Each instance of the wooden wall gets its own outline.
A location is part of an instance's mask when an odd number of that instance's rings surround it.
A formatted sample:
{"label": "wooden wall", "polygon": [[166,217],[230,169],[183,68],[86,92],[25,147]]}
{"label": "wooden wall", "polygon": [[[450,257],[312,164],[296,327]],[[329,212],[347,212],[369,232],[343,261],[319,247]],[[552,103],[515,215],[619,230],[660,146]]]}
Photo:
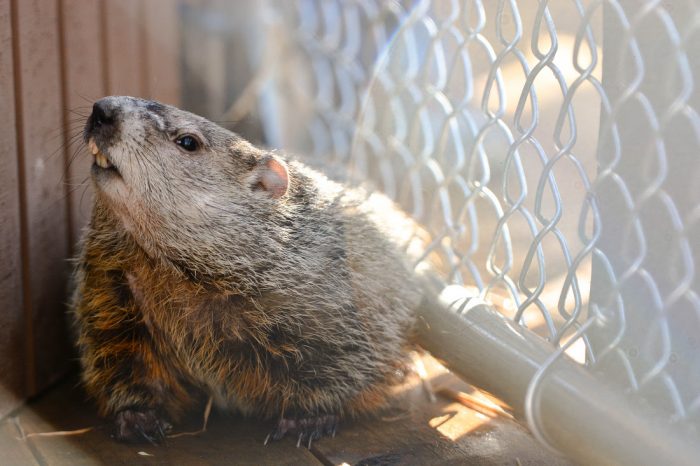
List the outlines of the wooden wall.
{"label": "wooden wall", "polygon": [[71,353],[65,315],[70,267],[67,260],[73,253],[82,228],[88,218],[91,204],[89,169],[92,162],[82,143],[80,133],[93,101],[104,95],[127,94],[150,98],[177,105],[180,101],[180,63],[179,12],[176,0],[0,0],[0,185],[0,418],[63,375],[70,363]]}

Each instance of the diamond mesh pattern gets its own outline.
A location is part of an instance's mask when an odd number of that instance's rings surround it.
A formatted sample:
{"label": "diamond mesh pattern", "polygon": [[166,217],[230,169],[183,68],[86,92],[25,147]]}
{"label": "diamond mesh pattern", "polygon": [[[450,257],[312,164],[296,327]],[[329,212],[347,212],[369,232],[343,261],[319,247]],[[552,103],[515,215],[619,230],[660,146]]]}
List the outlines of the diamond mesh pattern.
{"label": "diamond mesh pattern", "polygon": [[[250,61],[259,64],[255,79],[256,107],[270,144],[310,155],[325,163],[346,165],[353,180],[369,182],[395,199],[433,234],[429,251],[442,257],[444,282],[468,285],[512,319],[533,330],[580,363],[662,408],[674,420],[700,425],[700,279],[694,271],[700,254],[700,142],[699,93],[694,79],[700,68],[700,6],[691,1],[613,0],[473,0],[411,1],[267,0],[256,14],[265,54]],[[549,367],[544,366],[528,392],[533,398]],[[537,431],[537,413],[528,413],[533,428]]]}

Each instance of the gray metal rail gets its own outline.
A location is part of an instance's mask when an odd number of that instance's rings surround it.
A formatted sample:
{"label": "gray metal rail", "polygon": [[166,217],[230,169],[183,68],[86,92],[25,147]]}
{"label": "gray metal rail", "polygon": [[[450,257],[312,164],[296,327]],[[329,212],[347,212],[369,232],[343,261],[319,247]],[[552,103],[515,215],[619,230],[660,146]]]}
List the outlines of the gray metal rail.
{"label": "gray metal rail", "polygon": [[[450,285],[437,301],[424,303],[420,313],[418,333],[421,344],[445,365],[466,380],[496,395],[511,405],[517,413],[537,412],[539,425],[535,431],[545,435],[545,441],[585,464],[690,465],[697,464],[700,457],[700,443],[695,433],[669,421],[664,413],[611,387],[576,363],[565,358],[552,358],[555,348],[538,336],[507,318],[482,301],[470,298],[463,288]],[[539,388],[535,394],[530,391],[533,387]],[[553,370],[542,373],[542,367]],[[531,392],[531,397],[522,395]]]}

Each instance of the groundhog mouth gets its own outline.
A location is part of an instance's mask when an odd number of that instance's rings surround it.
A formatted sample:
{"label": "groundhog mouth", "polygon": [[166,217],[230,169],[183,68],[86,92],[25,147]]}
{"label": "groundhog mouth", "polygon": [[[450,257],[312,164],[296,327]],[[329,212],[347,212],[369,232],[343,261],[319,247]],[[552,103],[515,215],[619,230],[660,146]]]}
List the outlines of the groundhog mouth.
{"label": "groundhog mouth", "polygon": [[95,142],[94,138],[90,138],[88,142],[88,147],[95,159],[94,164],[101,169],[112,170],[118,173],[117,169],[114,166],[108,156],[101,151]]}

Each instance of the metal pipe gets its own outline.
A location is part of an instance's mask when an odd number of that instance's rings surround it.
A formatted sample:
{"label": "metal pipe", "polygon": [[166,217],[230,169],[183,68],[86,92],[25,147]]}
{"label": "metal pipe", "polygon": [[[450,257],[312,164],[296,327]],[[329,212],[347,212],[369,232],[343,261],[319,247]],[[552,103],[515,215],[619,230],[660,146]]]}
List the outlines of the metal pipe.
{"label": "metal pipe", "polygon": [[[688,429],[668,421],[668,417],[642,401],[609,386],[582,367],[566,357],[559,357],[545,374],[538,391],[537,402],[541,433],[552,445],[583,464],[686,465],[696,464],[700,458],[700,439]],[[521,414],[525,411],[525,395],[536,373],[556,349],[540,337],[509,320],[485,303],[470,299],[463,287],[451,286],[446,288],[437,300],[424,302],[419,315],[418,336],[421,345],[451,370],[467,381],[499,397]]]}

